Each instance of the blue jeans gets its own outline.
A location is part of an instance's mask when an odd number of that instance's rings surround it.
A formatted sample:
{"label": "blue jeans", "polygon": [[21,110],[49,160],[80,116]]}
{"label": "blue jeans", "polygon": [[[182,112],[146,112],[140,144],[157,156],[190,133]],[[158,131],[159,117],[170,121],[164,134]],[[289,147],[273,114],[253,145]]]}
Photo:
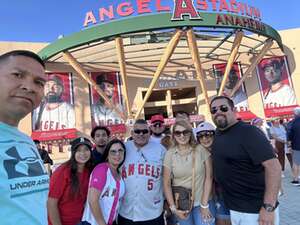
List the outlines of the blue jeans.
{"label": "blue jeans", "polygon": [[[208,222],[203,221],[202,216],[200,210],[200,206],[195,206],[189,214],[187,218],[183,220],[178,218],[178,221],[180,225],[215,225],[215,220],[212,221],[208,223]],[[215,207],[210,200],[209,208],[211,213],[214,218],[215,215]]]}

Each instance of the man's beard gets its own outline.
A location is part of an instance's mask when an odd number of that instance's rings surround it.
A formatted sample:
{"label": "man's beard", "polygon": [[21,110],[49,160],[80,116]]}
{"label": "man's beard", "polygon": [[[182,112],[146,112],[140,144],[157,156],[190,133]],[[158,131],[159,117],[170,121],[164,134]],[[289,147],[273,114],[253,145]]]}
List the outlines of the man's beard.
{"label": "man's beard", "polygon": [[47,103],[57,103],[62,102],[61,97],[61,96],[50,94],[51,95],[47,95],[45,98]]}
{"label": "man's beard", "polygon": [[[219,115],[215,117],[214,120],[215,125],[219,128],[223,129],[227,127],[228,126],[228,122],[226,116],[222,115]],[[221,117],[223,117],[223,119],[218,119]]]}

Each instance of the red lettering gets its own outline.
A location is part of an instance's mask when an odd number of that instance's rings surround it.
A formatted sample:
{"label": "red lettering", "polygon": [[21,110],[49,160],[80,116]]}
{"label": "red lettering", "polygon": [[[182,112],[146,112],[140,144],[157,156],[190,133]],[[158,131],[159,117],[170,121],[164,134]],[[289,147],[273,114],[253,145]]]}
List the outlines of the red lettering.
{"label": "red lettering", "polygon": [[243,27],[244,26],[243,21],[238,18],[240,17],[236,17],[235,24],[237,26],[242,26]]}
{"label": "red lettering", "polygon": [[182,17],[185,15],[189,16],[189,19],[202,19],[196,10],[196,9],[192,0],[174,0],[175,2],[174,6],[174,10],[172,18],[172,20],[181,20],[185,19]]}
{"label": "red lettering", "polygon": [[92,11],[88,11],[90,12],[87,12],[85,18],[83,26],[85,27],[89,25],[89,23],[96,24],[97,22],[95,17]]}
{"label": "red lettering", "polygon": [[139,164],[138,167],[138,174],[140,175],[144,175],[144,164]]}
{"label": "red lettering", "polygon": [[243,15],[245,14],[245,8],[243,3],[239,2],[237,3],[238,7],[238,13],[242,13],[240,14]]}
{"label": "red lettering", "polygon": [[128,16],[134,13],[134,10],[130,2],[126,2],[119,4],[117,8],[117,11],[118,15],[123,16]]}
{"label": "red lettering", "polygon": [[230,0],[230,6],[231,12],[236,13],[238,13],[238,10],[236,0]]}
{"label": "red lettering", "polygon": [[151,191],[153,189],[154,183],[153,179],[148,179],[148,184],[147,185],[148,191]]}
{"label": "red lettering", "polygon": [[154,177],[155,179],[155,167],[153,165],[151,168],[151,177]]}
{"label": "red lettering", "polygon": [[109,188],[107,188],[107,189],[102,196],[102,198],[105,197],[109,197]]}
{"label": "red lettering", "polygon": [[230,12],[229,7],[226,1],[226,0],[220,0],[219,12],[220,11],[221,11],[225,10],[229,12],[229,10]]}
{"label": "red lettering", "polygon": [[224,17],[226,26],[229,22],[230,25],[236,25],[234,24],[234,20],[233,16],[229,15],[226,15],[225,13]]}
{"label": "red lettering", "polygon": [[151,9],[149,8],[149,4],[151,0],[137,0],[137,11],[139,14],[150,13],[151,13]]}
{"label": "red lettering", "polygon": [[157,12],[168,11],[170,11],[172,9],[168,6],[161,6],[161,0],[157,0],[156,3],[156,8]]}
{"label": "red lettering", "polygon": [[216,3],[219,1],[217,0],[210,0],[211,4],[212,2],[212,7],[213,11],[216,11],[217,10]]}
{"label": "red lettering", "polygon": [[159,178],[160,176],[160,169],[161,168],[157,167],[157,172],[156,176],[157,174],[156,178]]}
{"label": "red lettering", "polygon": [[202,1],[204,0],[197,0],[197,9],[202,10],[207,10],[208,9],[208,5],[206,1],[207,0]]}
{"label": "red lettering", "polygon": [[101,8],[99,10],[99,17],[101,22],[105,21],[105,16],[109,18],[111,20],[115,18],[114,15],[113,6],[111,5],[109,5],[109,9]]}
{"label": "red lettering", "polygon": [[124,167],[126,166],[122,167],[122,172],[121,175],[122,173],[122,178],[125,179],[127,178],[126,171],[126,167]]}
{"label": "red lettering", "polygon": [[145,173],[146,176],[150,176],[151,175],[150,172],[151,169],[149,164],[146,164]]}
{"label": "red lettering", "polygon": [[222,17],[219,13],[217,16],[217,18],[216,25],[220,25],[218,24],[224,25],[224,22]]}
{"label": "red lettering", "polygon": [[54,130],[54,121],[50,121],[50,125],[49,130]]}
{"label": "red lettering", "polygon": [[128,176],[134,175],[134,164],[129,164],[128,169]]}

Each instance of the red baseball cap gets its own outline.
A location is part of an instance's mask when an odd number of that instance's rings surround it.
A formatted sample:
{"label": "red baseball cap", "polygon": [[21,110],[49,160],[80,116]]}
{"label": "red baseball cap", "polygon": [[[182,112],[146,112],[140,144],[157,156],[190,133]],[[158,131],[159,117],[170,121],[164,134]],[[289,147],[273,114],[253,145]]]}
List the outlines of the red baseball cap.
{"label": "red baseball cap", "polygon": [[164,123],[164,117],[162,115],[158,114],[157,115],[153,115],[151,118],[151,123],[157,122],[161,122]]}
{"label": "red baseball cap", "polygon": [[260,64],[263,70],[265,70],[266,67],[271,66],[277,69],[279,69],[280,68],[282,64],[280,60],[281,59],[275,58],[270,58],[266,59],[263,59]]}

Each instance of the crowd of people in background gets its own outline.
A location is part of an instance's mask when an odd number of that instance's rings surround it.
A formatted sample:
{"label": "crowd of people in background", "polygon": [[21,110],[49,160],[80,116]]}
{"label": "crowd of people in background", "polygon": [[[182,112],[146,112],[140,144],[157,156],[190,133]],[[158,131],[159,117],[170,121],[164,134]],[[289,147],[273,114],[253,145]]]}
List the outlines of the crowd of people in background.
{"label": "crowd of people in background", "polygon": [[271,126],[267,129],[262,118],[252,119],[251,124],[238,120],[235,113],[233,100],[225,96],[219,96],[212,99],[210,103],[213,124],[203,120],[193,129],[187,112],[177,112],[175,124],[170,129],[166,129],[163,116],[158,114],[152,116],[149,124],[146,120],[139,119],[134,122],[131,132],[131,136],[126,142],[112,138],[108,127],[96,125],[91,132],[90,137],[78,137],[71,142],[71,155],[69,160],[59,166],[49,178],[43,164],[54,164],[47,152],[42,149],[38,140],[33,141],[16,128],[20,120],[38,106],[42,99],[44,86],[47,80],[44,74],[44,64],[38,56],[29,51],[13,51],[0,56],[0,89],[1,93],[0,123],[2,156],[3,166],[0,170],[1,204],[5,205],[0,212],[3,224],[16,224],[22,220],[24,224],[55,225],[176,225],[228,224],[237,225],[279,225],[279,196],[283,194],[281,180],[285,166],[285,154],[293,171],[293,185],[299,185],[300,153],[300,108],[294,108],[295,119],[284,125],[277,117],[271,121]]}

